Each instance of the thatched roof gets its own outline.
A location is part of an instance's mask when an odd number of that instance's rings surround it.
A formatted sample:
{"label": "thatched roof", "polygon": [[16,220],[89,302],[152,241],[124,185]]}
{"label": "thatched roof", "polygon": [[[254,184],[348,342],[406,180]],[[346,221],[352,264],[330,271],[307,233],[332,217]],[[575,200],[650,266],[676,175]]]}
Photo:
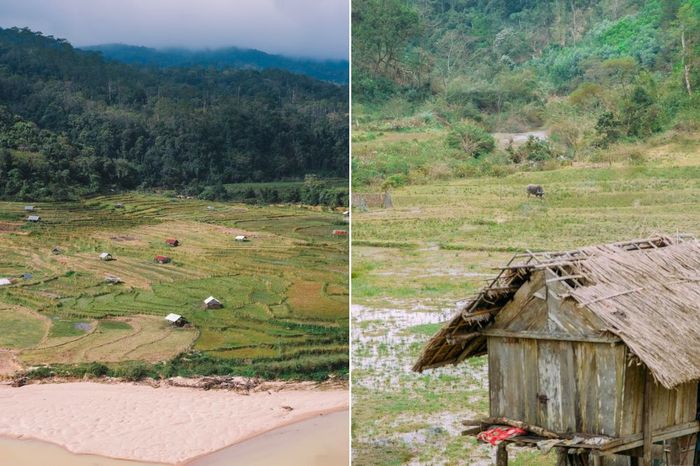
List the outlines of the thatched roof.
{"label": "thatched roof", "polygon": [[605,325],[598,330],[618,336],[638,359],[648,367],[656,379],[667,388],[672,388],[682,383],[700,379],[700,241],[687,235],[657,236],[647,239],[595,246],[573,251],[517,254],[491,283],[465,304],[453,318],[430,340],[413,369],[419,371],[429,368],[458,363],[469,357],[486,353],[486,337],[479,332],[492,324],[496,315],[534,271],[543,269],[555,274],[557,283],[567,291],[562,298],[575,300],[578,306],[594,313]]}

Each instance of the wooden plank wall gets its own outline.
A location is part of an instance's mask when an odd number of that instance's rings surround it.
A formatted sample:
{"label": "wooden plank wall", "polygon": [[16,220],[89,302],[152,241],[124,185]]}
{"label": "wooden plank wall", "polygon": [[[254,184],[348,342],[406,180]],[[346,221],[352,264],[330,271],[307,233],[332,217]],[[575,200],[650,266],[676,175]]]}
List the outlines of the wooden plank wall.
{"label": "wooden plank wall", "polygon": [[[669,390],[658,384],[652,385],[651,398],[652,402],[651,425],[653,430],[689,422],[695,419],[696,414],[698,382],[691,382],[680,386],[673,390]],[[642,365],[632,365],[627,368],[624,386],[622,410],[618,413],[620,424],[620,435],[627,435],[642,432],[643,387],[646,368]]]}
{"label": "wooden plank wall", "polygon": [[617,414],[622,406],[622,389],[624,382],[625,360],[625,347],[619,344],[615,345],[578,342],[488,337],[491,415],[508,417],[535,424],[554,431],[592,433],[616,435],[619,419]]}

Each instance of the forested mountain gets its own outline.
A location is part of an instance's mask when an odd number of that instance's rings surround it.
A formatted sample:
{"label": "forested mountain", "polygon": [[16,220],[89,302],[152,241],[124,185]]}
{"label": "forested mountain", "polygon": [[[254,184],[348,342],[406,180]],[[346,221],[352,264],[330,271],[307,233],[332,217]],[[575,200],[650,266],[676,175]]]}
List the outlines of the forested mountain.
{"label": "forested mountain", "polygon": [[348,83],[349,65],[348,60],[318,60],[288,57],[279,55],[270,54],[254,49],[244,49],[233,47],[214,49],[193,50],[180,48],[159,49],[121,44],[104,44],[80,48],[84,50],[100,52],[104,57],[129,64],[148,65],[162,67],[191,67],[196,66],[220,68],[263,69],[278,68],[310,76],[317,79],[341,83]]}
{"label": "forested mountain", "polygon": [[261,71],[224,69],[138,67],[106,60],[97,53],[77,50],[65,41],[23,29],[0,29],[0,196],[15,198],[61,198],[82,194],[141,187],[170,188],[198,193],[208,186],[220,187],[225,183],[301,179],[308,175],[346,177],[348,164],[347,117],[347,87],[280,70]]}
{"label": "forested mountain", "polygon": [[[536,156],[574,158],[619,141],[639,140],[669,128],[700,128],[700,0],[354,0],[353,5],[353,96],[355,121],[359,123],[394,119],[393,127],[440,124],[453,129],[453,141],[476,159],[490,151],[476,150],[486,131],[523,131],[546,127],[551,133],[553,145]],[[516,163],[521,157],[509,154]]]}

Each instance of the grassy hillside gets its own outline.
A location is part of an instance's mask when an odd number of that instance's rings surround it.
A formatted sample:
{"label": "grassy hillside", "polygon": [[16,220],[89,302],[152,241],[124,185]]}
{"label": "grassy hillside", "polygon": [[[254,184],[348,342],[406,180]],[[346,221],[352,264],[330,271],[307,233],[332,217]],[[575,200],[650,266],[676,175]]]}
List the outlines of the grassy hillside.
{"label": "grassy hillside", "polygon": [[[134,368],[155,375],[231,373],[268,377],[323,378],[330,374],[348,373],[348,317],[347,239],[332,236],[333,229],[346,227],[341,214],[307,208],[286,206],[254,206],[150,195],[129,194],[86,199],[79,202],[34,204],[41,222],[28,225],[22,203],[8,202],[0,204],[0,276],[16,279],[12,285],[0,287],[0,335],[0,347],[13,350],[0,355],[28,366],[51,363],[56,371],[83,372],[86,363],[103,362],[116,374]],[[182,315],[192,324],[182,329],[169,326],[163,318],[171,311]],[[203,310],[202,301],[212,294],[225,304],[222,310]],[[168,255],[173,262],[161,265],[154,262],[154,255]],[[103,250],[111,253],[116,260],[104,262],[97,257]],[[183,243],[173,249],[164,243],[172,236]],[[235,242],[235,235],[250,235],[250,242]],[[107,276],[119,277],[119,285],[105,282]],[[63,251],[52,255],[55,246]],[[31,278],[19,278],[29,272]]]}
{"label": "grassy hillside", "polygon": [[222,69],[199,67],[158,68],[132,65],[108,60],[98,53],[73,48],[68,42],[25,29],[0,27],[0,199],[71,200],[90,195],[145,188],[174,189],[186,194],[210,196],[211,190],[220,191],[223,184],[237,183],[302,180],[307,176],[348,178],[348,87],[281,70]]}
{"label": "grassy hillside", "polygon": [[[638,155],[598,163],[582,162],[551,170],[445,180],[395,189],[392,193],[394,208],[353,212],[353,451],[355,462],[369,465],[420,464],[467,464],[481,466],[491,465],[491,447],[461,436],[461,420],[487,415],[488,406],[486,359],[481,356],[455,367],[447,367],[416,375],[410,369],[427,340],[452,314],[457,302],[469,296],[495,274],[494,268],[505,263],[515,252],[571,249],[587,245],[643,237],[659,232],[685,232],[700,236],[700,137],[676,134],[618,148]],[[513,465],[555,465],[555,457],[545,458],[534,452],[516,450],[511,457]],[[544,200],[526,197],[525,187],[529,182],[542,184],[546,193]],[[422,138],[420,132],[405,136]]]}
{"label": "grassy hillside", "polygon": [[[631,144],[643,144],[666,132],[693,134],[700,129],[700,118],[697,89],[700,84],[700,4],[697,0],[541,1],[488,2],[465,0],[361,0],[353,3],[353,141],[358,158],[353,160],[356,187],[385,188],[481,175],[501,175],[526,170],[546,170],[574,163],[607,160],[609,153]],[[527,143],[499,144],[499,134],[535,131],[546,133],[546,140]]]}

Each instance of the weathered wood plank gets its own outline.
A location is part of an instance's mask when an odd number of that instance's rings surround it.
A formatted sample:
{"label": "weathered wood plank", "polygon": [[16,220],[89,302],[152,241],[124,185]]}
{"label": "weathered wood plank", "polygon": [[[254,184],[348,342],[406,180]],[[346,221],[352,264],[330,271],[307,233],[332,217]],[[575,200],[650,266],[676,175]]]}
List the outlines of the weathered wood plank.
{"label": "weathered wood plank", "polygon": [[502,343],[496,339],[489,339],[488,344],[489,351],[488,354],[488,360],[489,368],[488,372],[489,380],[489,414],[492,416],[503,416],[507,413],[502,412],[505,407],[503,367],[501,365],[502,358],[501,353]]}
{"label": "weathered wood plank", "polygon": [[507,442],[502,442],[497,446],[496,461],[496,466],[508,466],[508,461]]}
{"label": "weathered wood plank", "polygon": [[544,274],[540,272],[532,274],[529,281],[523,284],[513,296],[510,302],[501,309],[495,317],[494,328],[506,328],[520,313],[525,306],[527,302],[533,299],[539,299],[532,296],[536,291],[544,285]]}
{"label": "weathered wood plank", "polygon": [[567,341],[606,344],[610,345],[622,343],[621,339],[615,336],[597,335],[573,335],[562,333],[546,333],[538,331],[511,331],[493,328],[491,328],[481,331],[481,334],[491,337],[514,338],[531,339],[557,341]]}
{"label": "weathered wood plank", "polygon": [[644,388],[643,403],[643,457],[642,466],[652,466],[652,438],[653,434],[652,427],[652,412],[653,408],[652,403],[652,389],[653,383],[652,376],[647,369]]}
{"label": "weathered wood plank", "polygon": [[549,430],[560,432],[564,431],[564,425],[562,417],[562,407],[561,388],[562,386],[560,361],[559,354],[561,350],[561,343],[552,341],[539,341],[538,366],[541,404],[546,405],[546,417],[538,420],[538,424]]}

